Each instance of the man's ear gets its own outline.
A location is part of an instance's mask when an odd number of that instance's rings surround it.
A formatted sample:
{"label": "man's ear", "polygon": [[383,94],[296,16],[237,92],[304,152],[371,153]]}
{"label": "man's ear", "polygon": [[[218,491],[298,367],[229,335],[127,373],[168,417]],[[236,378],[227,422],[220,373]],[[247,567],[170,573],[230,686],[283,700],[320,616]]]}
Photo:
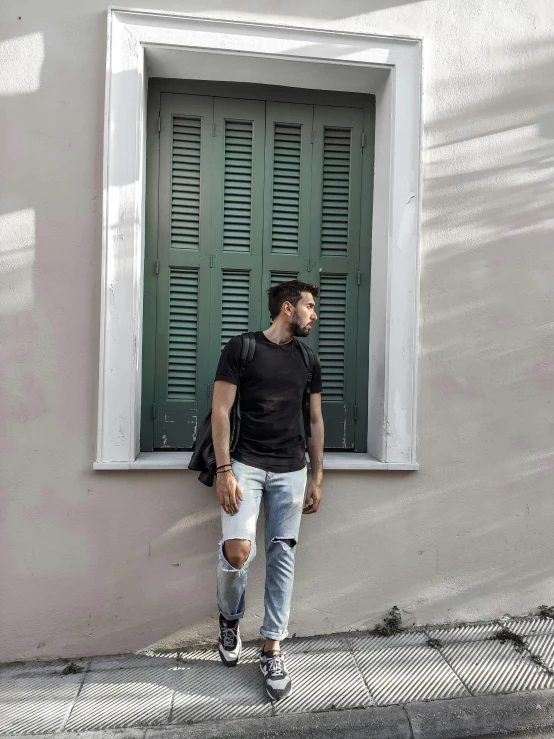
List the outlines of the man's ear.
{"label": "man's ear", "polygon": [[291,314],[292,316],[292,304],[288,301],[284,301],[283,305],[283,309],[286,315],[290,316]]}

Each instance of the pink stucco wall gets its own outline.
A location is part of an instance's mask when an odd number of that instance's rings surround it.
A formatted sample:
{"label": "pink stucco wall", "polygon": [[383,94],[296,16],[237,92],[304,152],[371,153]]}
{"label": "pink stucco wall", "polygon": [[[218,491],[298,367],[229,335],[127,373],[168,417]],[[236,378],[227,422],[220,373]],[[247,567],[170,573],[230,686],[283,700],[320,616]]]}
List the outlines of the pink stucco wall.
{"label": "pink stucco wall", "polygon": [[[418,473],[327,473],[322,511],[304,522],[291,630],[300,635],[371,626],[395,603],[409,622],[488,618],[525,612],[554,598],[552,526],[554,516],[552,432],[553,427],[554,109],[554,11],[548,0],[504,0],[501,13],[495,0],[344,0],[200,2],[149,0],[148,7],[200,15],[365,32],[418,35],[424,38],[424,199],[422,257],[419,458],[421,469]],[[0,8],[0,390],[1,417],[0,660],[124,652],[154,644],[173,645],[213,638],[216,621],[214,570],[219,514],[213,495],[186,472],[93,472],[98,365],[102,139],[106,4],[103,0],[64,1],[4,0]],[[245,636],[256,635],[262,608],[263,561],[261,554],[253,566]]]}

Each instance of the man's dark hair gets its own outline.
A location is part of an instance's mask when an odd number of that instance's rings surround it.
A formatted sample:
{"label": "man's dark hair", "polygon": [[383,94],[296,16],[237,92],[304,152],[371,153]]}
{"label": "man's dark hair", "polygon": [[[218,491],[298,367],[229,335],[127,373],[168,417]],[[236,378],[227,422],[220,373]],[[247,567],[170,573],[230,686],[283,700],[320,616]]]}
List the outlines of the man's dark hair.
{"label": "man's dark hair", "polygon": [[271,318],[274,319],[280,314],[282,306],[284,302],[290,302],[295,308],[301,298],[302,292],[307,292],[313,295],[314,299],[319,293],[319,287],[296,280],[287,282],[283,282],[273,286],[268,291],[268,305]]}

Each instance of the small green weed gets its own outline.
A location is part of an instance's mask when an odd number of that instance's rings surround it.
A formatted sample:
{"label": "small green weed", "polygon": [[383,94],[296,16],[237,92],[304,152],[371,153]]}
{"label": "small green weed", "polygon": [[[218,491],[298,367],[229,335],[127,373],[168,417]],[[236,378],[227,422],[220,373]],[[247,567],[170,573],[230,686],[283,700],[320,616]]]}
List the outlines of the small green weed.
{"label": "small green weed", "polygon": [[378,636],[392,636],[398,633],[402,630],[402,620],[400,610],[397,606],[393,606],[389,613],[389,615],[384,618],[383,624],[377,624],[372,632]]}
{"label": "small green weed", "polygon": [[520,635],[516,634],[506,627],[504,627],[489,637],[489,640],[497,640],[503,643],[507,641],[511,641],[518,650],[524,649],[526,646],[524,639]]}
{"label": "small green weed", "polygon": [[545,670],[550,677],[554,676],[554,672],[545,662],[541,656],[531,653],[530,658],[532,662],[533,662]]}
{"label": "small green weed", "polygon": [[83,671],[85,669],[81,665],[77,665],[75,662],[71,661],[62,671],[62,675],[77,674]]}
{"label": "small green weed", "polygon": [[440,649],[443,645],[443,644],[440,639],[432,637],[430,637],[427,641],[427,646],[428,646],[435,649]]}
{"label": "small green weed", "polygon": [[554,606],[541,605],[538,609],[538,614],[541,618],[546,619],[554,619]]}

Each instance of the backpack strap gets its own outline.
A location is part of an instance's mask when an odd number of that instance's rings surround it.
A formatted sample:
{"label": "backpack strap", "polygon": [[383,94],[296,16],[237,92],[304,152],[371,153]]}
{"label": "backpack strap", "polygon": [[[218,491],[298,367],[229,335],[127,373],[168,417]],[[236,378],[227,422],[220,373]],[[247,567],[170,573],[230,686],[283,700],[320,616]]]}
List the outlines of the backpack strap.
{"label": "backpack strap", "polygon": [[312,349],[302,342],[295,338],[295,341],[301,353],[305,365],[308,372],[308,376],[306,386],[304,392],[302,404],[302,409],[306,438],[311,437],[310,406],[311,384],[315,367],[316,360],[316,356]]}
{"label": "backpack strap", "polygon": [[311,392],[311,383],[316,361],[315,354],[312,349],[301,341],[295,338],[296,344],[299,348],[305,365],[308,372],[308,378],[306,388],[309,395]]}
{"label": "backpack strap", "polygon": [[252,360],[255,352],[256,345],[254,332],[248,332],[241,334],[241,352],[239,373],[239,377],[242,379],[246,374],[248,367]]}

